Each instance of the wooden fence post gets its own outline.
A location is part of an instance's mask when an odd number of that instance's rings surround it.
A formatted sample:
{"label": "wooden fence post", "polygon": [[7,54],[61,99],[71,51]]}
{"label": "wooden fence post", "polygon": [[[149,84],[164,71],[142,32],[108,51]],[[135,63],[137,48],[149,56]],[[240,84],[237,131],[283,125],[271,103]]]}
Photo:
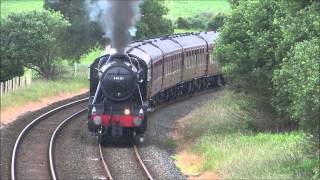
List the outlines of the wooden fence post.
{"label": "wooden fence post", "polygon": [[15,76],[12,80],[12,89],[13,91],[16,90],[16,81]]}
{"label": "wooden fence post", "polygon": [[22,76],[18,76],[6,81],[2,82],[0,82],[0,95],[5,95],[12,91],[19,89],[31,84],[32,80],[32,76],[30,72],[27,72],[26,74]]}
{"label": "wooden fence post", "polygon": [[3,87],[4,85],[3,84],[5,83],[1,82],[0,83],[0,89],[1,87],[0,94],[1,92],[0,96],[4,95],[3,94]]}
{"label": "wooden fence post", "polygon": [[7,91],[7,81],[4,82],[5,85],[4,90],[4,95]]}

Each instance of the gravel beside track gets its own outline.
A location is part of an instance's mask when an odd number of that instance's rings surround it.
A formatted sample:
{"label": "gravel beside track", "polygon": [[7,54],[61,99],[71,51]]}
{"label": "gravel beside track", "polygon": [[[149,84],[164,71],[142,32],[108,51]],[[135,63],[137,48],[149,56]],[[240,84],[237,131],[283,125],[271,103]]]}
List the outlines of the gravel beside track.
{"label": "gravel beside track", "polygon": [[139,162],[136,159],[133,148],[131,145],[104,145],[104,147],[102,148],[105,159],[106,162],[110,170],[111,174],[115,180],[121,179],[122,180],[139,180],[146,179],[146,177],[143,171],[140,166]]}

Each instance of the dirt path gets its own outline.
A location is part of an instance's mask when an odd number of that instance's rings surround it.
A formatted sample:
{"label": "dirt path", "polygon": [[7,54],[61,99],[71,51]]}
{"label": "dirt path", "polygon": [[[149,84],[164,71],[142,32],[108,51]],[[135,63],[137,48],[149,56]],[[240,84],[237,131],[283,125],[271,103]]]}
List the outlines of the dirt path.
{"label": "dirt path", "polygon": [[54,96],[44,98],[37,102],[31,102],[23,106],[17,107],[9,108],[4,111],[1,111],[1,125],[0,127],[2,127],[14,121],[20,116],[27,113],[38,110],[47,106],[53,103],[76,96],[82,94],[83,94],[89,90],[86,88],[85,88],[75,93],[65,93]]}

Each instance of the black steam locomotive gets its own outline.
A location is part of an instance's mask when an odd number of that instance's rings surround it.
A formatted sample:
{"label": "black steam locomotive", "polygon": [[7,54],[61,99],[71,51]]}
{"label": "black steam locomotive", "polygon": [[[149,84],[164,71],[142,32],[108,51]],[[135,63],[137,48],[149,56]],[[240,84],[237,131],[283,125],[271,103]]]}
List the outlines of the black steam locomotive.
{"label": "black steam locomotive", "polygon": [[139,142],[143,141],[145,132],[147,127],[147,109],[167,101],[173,100],[178,97],[193,93],[224,84],[223,76],[216,62],[211,55],[214,45],[214,41],[218,35],[214,32],[204,32],[202,33],[188,33],[163,37],[132,43],[122,54],[116,53],[109,53],[98,58],[90,65],[90,98],[88,120],[88,129],[99,137],[100,142],[109,139],[116,139],[122,137],[135,140]]}
{"label": "black steam locomotive", "polygon": [[146,75],[144,75],[145,71],[142,65],[143,62],[139,62],[137,58],[131,58],[125,54],[115,54],[111,55],[109,54],[96,59],[90,68],[90,91],[89,114],[89,118],[88,125],[89,131],[96,133],[101,141],[108,137],[112,137],[115,138],[124,136],[129,138],[134,137],[139,141],[143,141],[143,134],[146,129],[147,120],[146,115],[146,106],[144,106],[142,96],[142,90],[144,89],[146,82]]}

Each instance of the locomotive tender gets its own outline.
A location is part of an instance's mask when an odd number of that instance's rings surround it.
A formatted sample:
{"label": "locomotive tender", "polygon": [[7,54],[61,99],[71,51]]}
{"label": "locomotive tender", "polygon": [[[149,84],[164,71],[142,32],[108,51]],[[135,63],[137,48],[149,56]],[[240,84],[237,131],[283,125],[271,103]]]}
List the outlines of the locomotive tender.
{"label": "locomotive tender", "polygon": [[89,76],[90,84],[90,97],[88,119],[88,129],[99,137],[100,142],[121,137],[132,138],[138,142],[143,141],[144,136],[147,126],[147,109],[154,107],[164,102],[172,100],[178,97],[190,94],[224,84],[223,77],[217,63],[213,58],[211,54],[214,47],[214,42],[219,34],[212,32],[190,33],[186,33],[167,36],[132,43],[126,48],[125,53],[114,53],[106,54],[96,59],[90,66],[90,72]]}

